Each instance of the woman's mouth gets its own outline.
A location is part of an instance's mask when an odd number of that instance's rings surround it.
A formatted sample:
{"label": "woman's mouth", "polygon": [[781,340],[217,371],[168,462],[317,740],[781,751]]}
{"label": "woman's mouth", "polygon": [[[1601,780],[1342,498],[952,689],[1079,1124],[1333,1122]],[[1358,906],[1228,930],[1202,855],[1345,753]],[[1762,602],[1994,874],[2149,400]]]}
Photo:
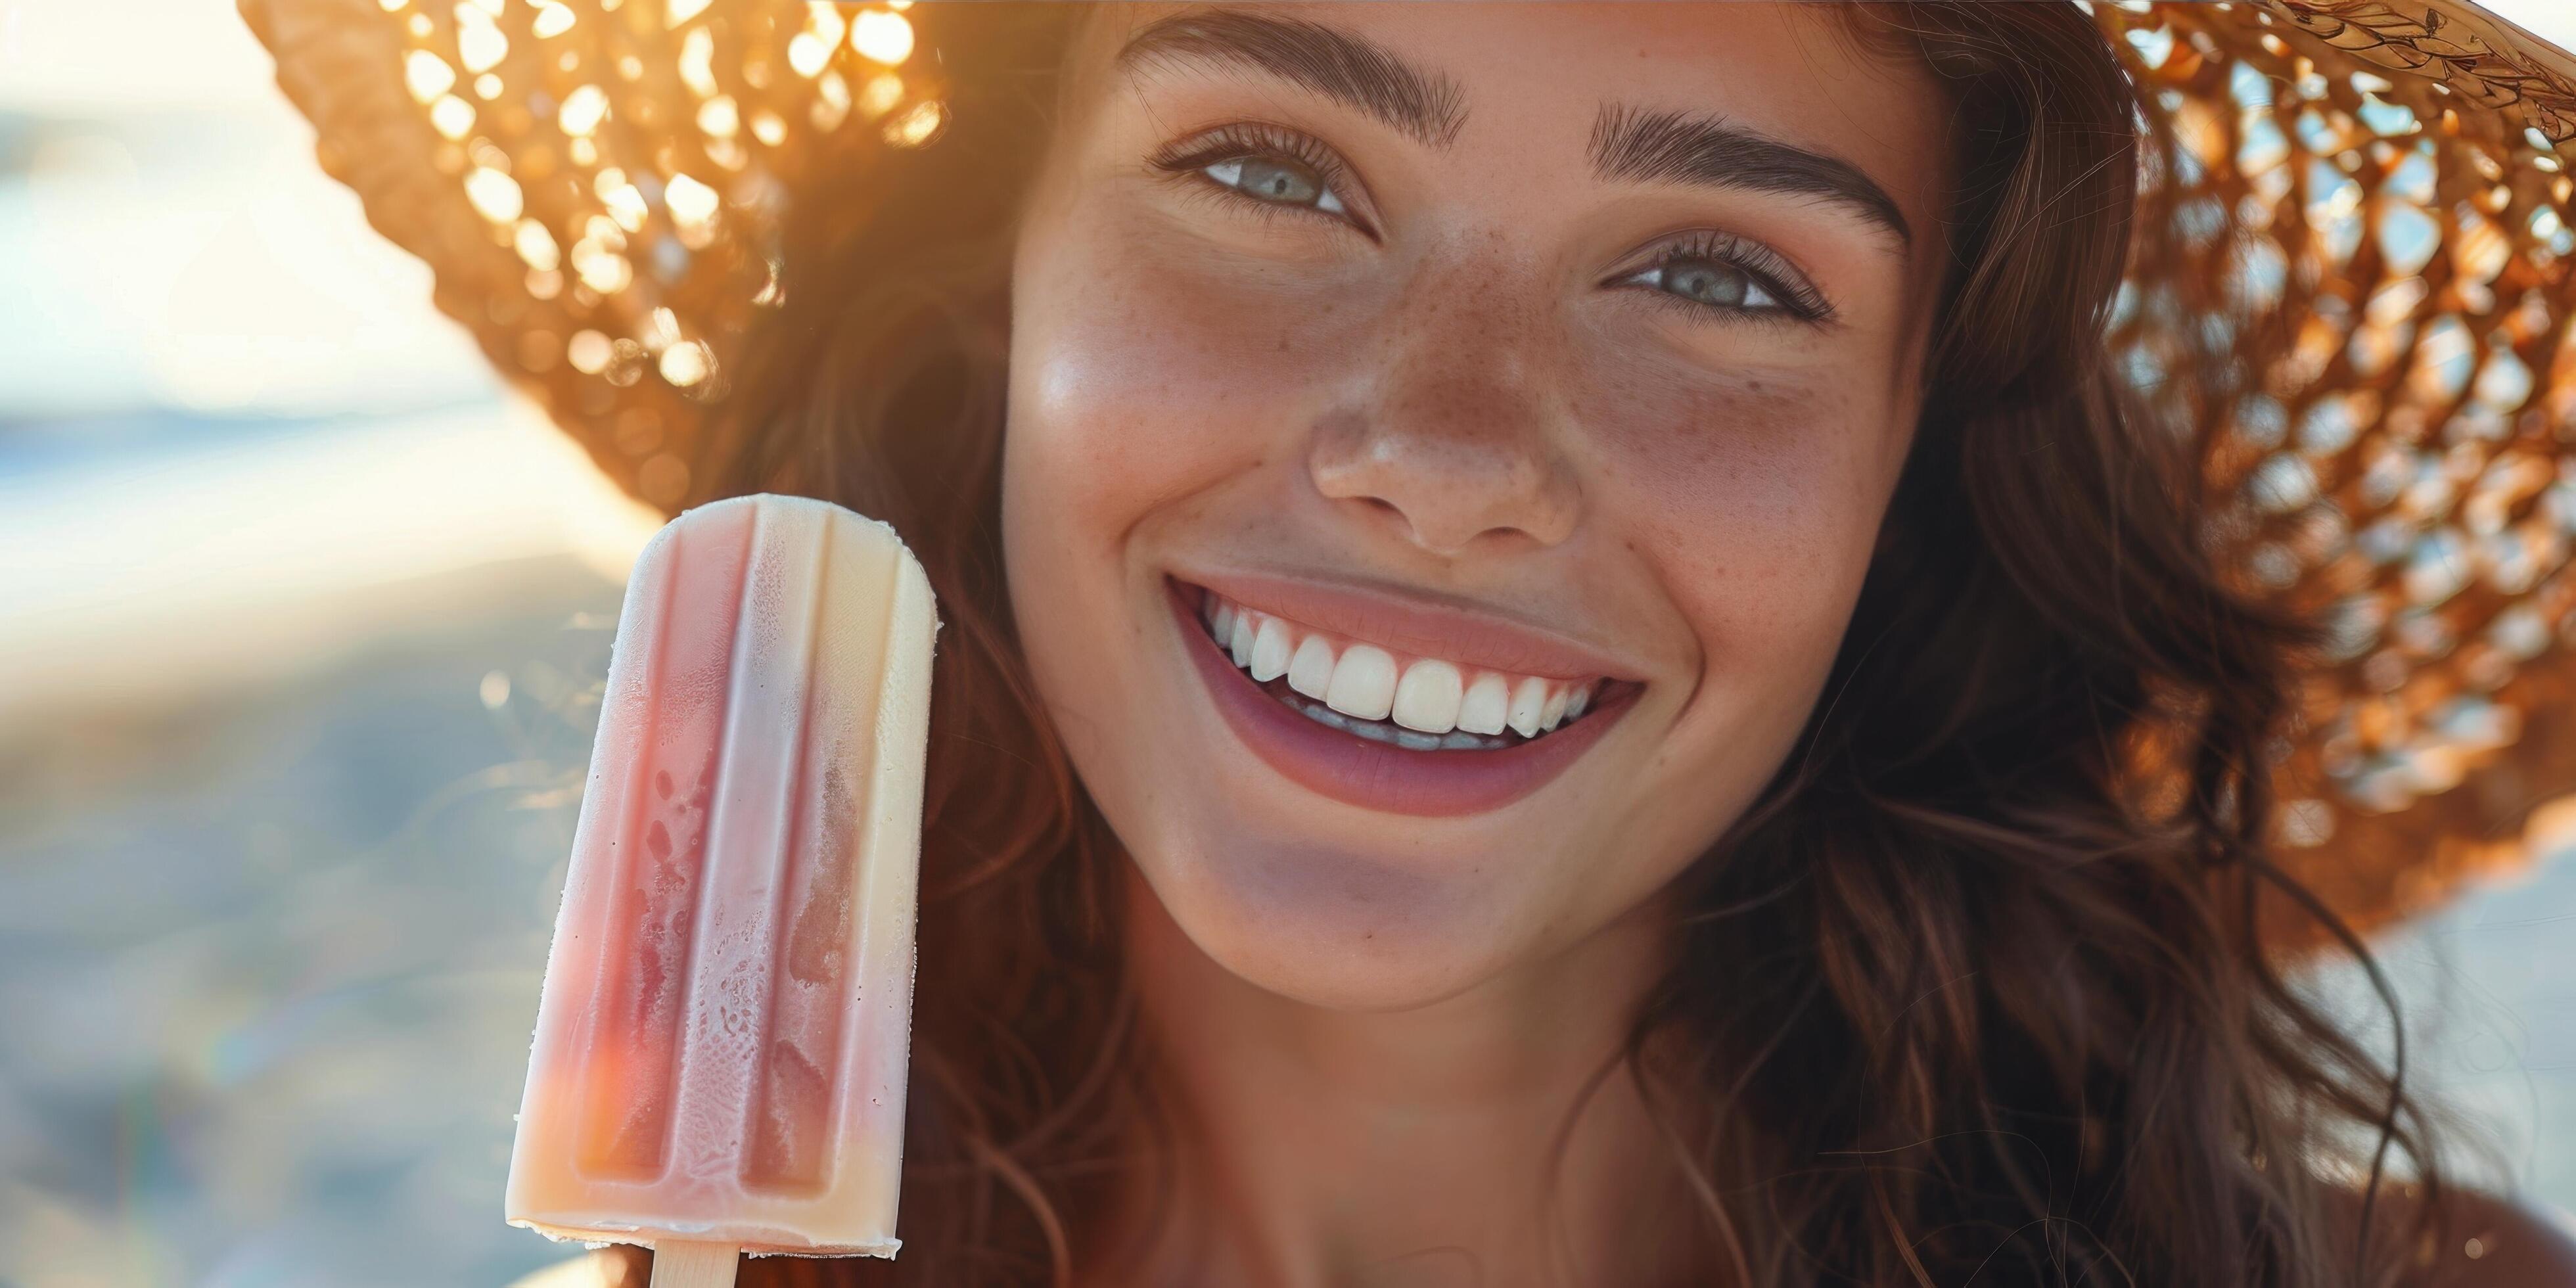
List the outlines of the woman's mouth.
{"label": "woman's mouth", "polygon": [[1233,664],[1287,706],[1329,727],[1414,750],[1498,750],[1552,731],[1583,714],[1600,679],[1562,680],[1469,667],[1430,656],[1400,660],[1388,651],[1237,604],[1213,591],[1204,591],[1199,616],[1211,639],[1227,649]]}
{"label": "woman's mouth", "polygon": [[1256,754],[1284,775],[1322,794],[1371,808],[1416,815],[1456,815],[1492,809],[1534,791],[1572,763],[1631,704],[1640,684],[1597,676],[1567,677],[1523,673],[1404,650],[1330,631],[1176,578],[1166,581],[1187,648],[1227,721]]}

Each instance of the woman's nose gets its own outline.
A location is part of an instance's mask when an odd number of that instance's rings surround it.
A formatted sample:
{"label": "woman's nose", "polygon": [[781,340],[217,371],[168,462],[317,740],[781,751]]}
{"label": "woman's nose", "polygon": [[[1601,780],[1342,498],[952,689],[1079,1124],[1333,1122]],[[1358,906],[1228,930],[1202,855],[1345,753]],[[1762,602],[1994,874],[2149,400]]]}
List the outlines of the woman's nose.
{"label": "woman's nose", "polygon": [[1532,374],[1532,358],[1512,338],[1463,318],[1424,319],[1388,349],[1379,375],[1356,405],[1343,404],[1317,425],[1309,451],[1309,471],[1318,490],[1431,552],[1456,555],[1474,546],[1527,542],[1550,547],[1572,535],[1580,492],[1551,428],[1550,394]]}

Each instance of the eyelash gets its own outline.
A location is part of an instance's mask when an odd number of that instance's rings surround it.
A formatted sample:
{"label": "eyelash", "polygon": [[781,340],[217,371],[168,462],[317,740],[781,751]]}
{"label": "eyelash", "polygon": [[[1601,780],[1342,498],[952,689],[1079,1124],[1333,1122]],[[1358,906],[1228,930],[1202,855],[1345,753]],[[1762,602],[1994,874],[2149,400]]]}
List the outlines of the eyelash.
{"label": "eyelash", "polygon": [[[1348,168],[1330,148],[1307,134],[1262,122],[1239,122],[1167,145],[1148,158],[1150,167],[1190,184],[1192,191],[1247,210],[1265,220],[1309,211],[1352,227],[1374,241],[1376,231],[1355,217],[1259,199],[1201,173],[1205,168],[1225,161],[1266,156],[1292,159],[1314,171],[1326,189],[1340,195],[1354,186]],[[1768,247],[1731,234],[1702,229],[1662,248],[1648,265],[1621,273],[1607,284],[1620,284],[1643,274],[1692,260],[1722,264],[1738,270],[1778,302],[1778,307],[1748,308],[1710,304],[1658,287],[1641,288],[1662,304],[1682,308],[1697,316],[1763,322],[1828,322],[1835,316],[1832,306],[1782,255]]]}
{"label": "eyelash", "polygon": [[1650,263],[1612,278],[1611,283],[1625,282],[1649,272],[1692,261],[1722,264],[1742,273],[1779,303],[1777,308],[1740,308],[1709,304],[1662,288],[1644,288],[1663,302],[1700,313],[1765,321],[1829,322],[1835,316],[1831,304],[1783,256],[1769,247],[1732,234],[1700,229],[1660,249]]}
{"label": "eyelash", "polygon": [[[1314,171],[1328,191],[1345,195],[1354,185],[1348,168],[1333,151],[1309,135],[1261,122],[1244,122],[1223,126],[1211,132],[1165,146],[1147,159],[1150,166],[1175,178],[1190,182],[1196,191],[1248,209],[1267,219],[1305,208],[1259,199],[1201,173],[1205,168],[1229,160],[1269,156],[1294,160]],[[1356,218],[1318,211],[1314,212],[1348,224],[1375,241],[1375,230]]]}

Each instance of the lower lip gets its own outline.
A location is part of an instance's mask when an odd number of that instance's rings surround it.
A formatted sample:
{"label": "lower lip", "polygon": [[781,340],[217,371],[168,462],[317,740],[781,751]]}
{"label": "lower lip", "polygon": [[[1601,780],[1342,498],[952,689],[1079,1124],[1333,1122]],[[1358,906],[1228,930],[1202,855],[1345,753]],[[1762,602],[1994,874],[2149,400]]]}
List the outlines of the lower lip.
{"label": "lower lip", "polygon": [[1625,712],[1638,690],[1630,685],[1579,720],[1536,739],[1495,750],[1413,750],[1366,739],[1311,720],[1264,691],[1222,651],[1200,623],[1194,591],[1167,579],[1167,589],[1193,665],[1199,670],[1223,718],[1253,753],[1287,778],[1322,795],[1372,810],[1416,816],[1453,817],[1496,809],[1535,792],[1570,766]]}

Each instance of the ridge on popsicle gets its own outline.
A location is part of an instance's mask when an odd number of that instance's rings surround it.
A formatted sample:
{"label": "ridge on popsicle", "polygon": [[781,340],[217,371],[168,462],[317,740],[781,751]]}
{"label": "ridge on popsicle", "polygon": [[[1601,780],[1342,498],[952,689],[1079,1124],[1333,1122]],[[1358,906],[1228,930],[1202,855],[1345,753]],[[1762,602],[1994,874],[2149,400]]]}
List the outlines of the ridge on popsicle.
{"label": "ridge on popsicle", "polygon": [[542,996],[507,1188],[506,1218],[555,1238],[654,1245],[657,1283],[729,1284],[735,1253],[894,1256],[909,1038],[920,825],[936,609],[925,573],[890,526],[823,501],[761,494],[716,502],[680,514],[648,543],[631,573]]}

